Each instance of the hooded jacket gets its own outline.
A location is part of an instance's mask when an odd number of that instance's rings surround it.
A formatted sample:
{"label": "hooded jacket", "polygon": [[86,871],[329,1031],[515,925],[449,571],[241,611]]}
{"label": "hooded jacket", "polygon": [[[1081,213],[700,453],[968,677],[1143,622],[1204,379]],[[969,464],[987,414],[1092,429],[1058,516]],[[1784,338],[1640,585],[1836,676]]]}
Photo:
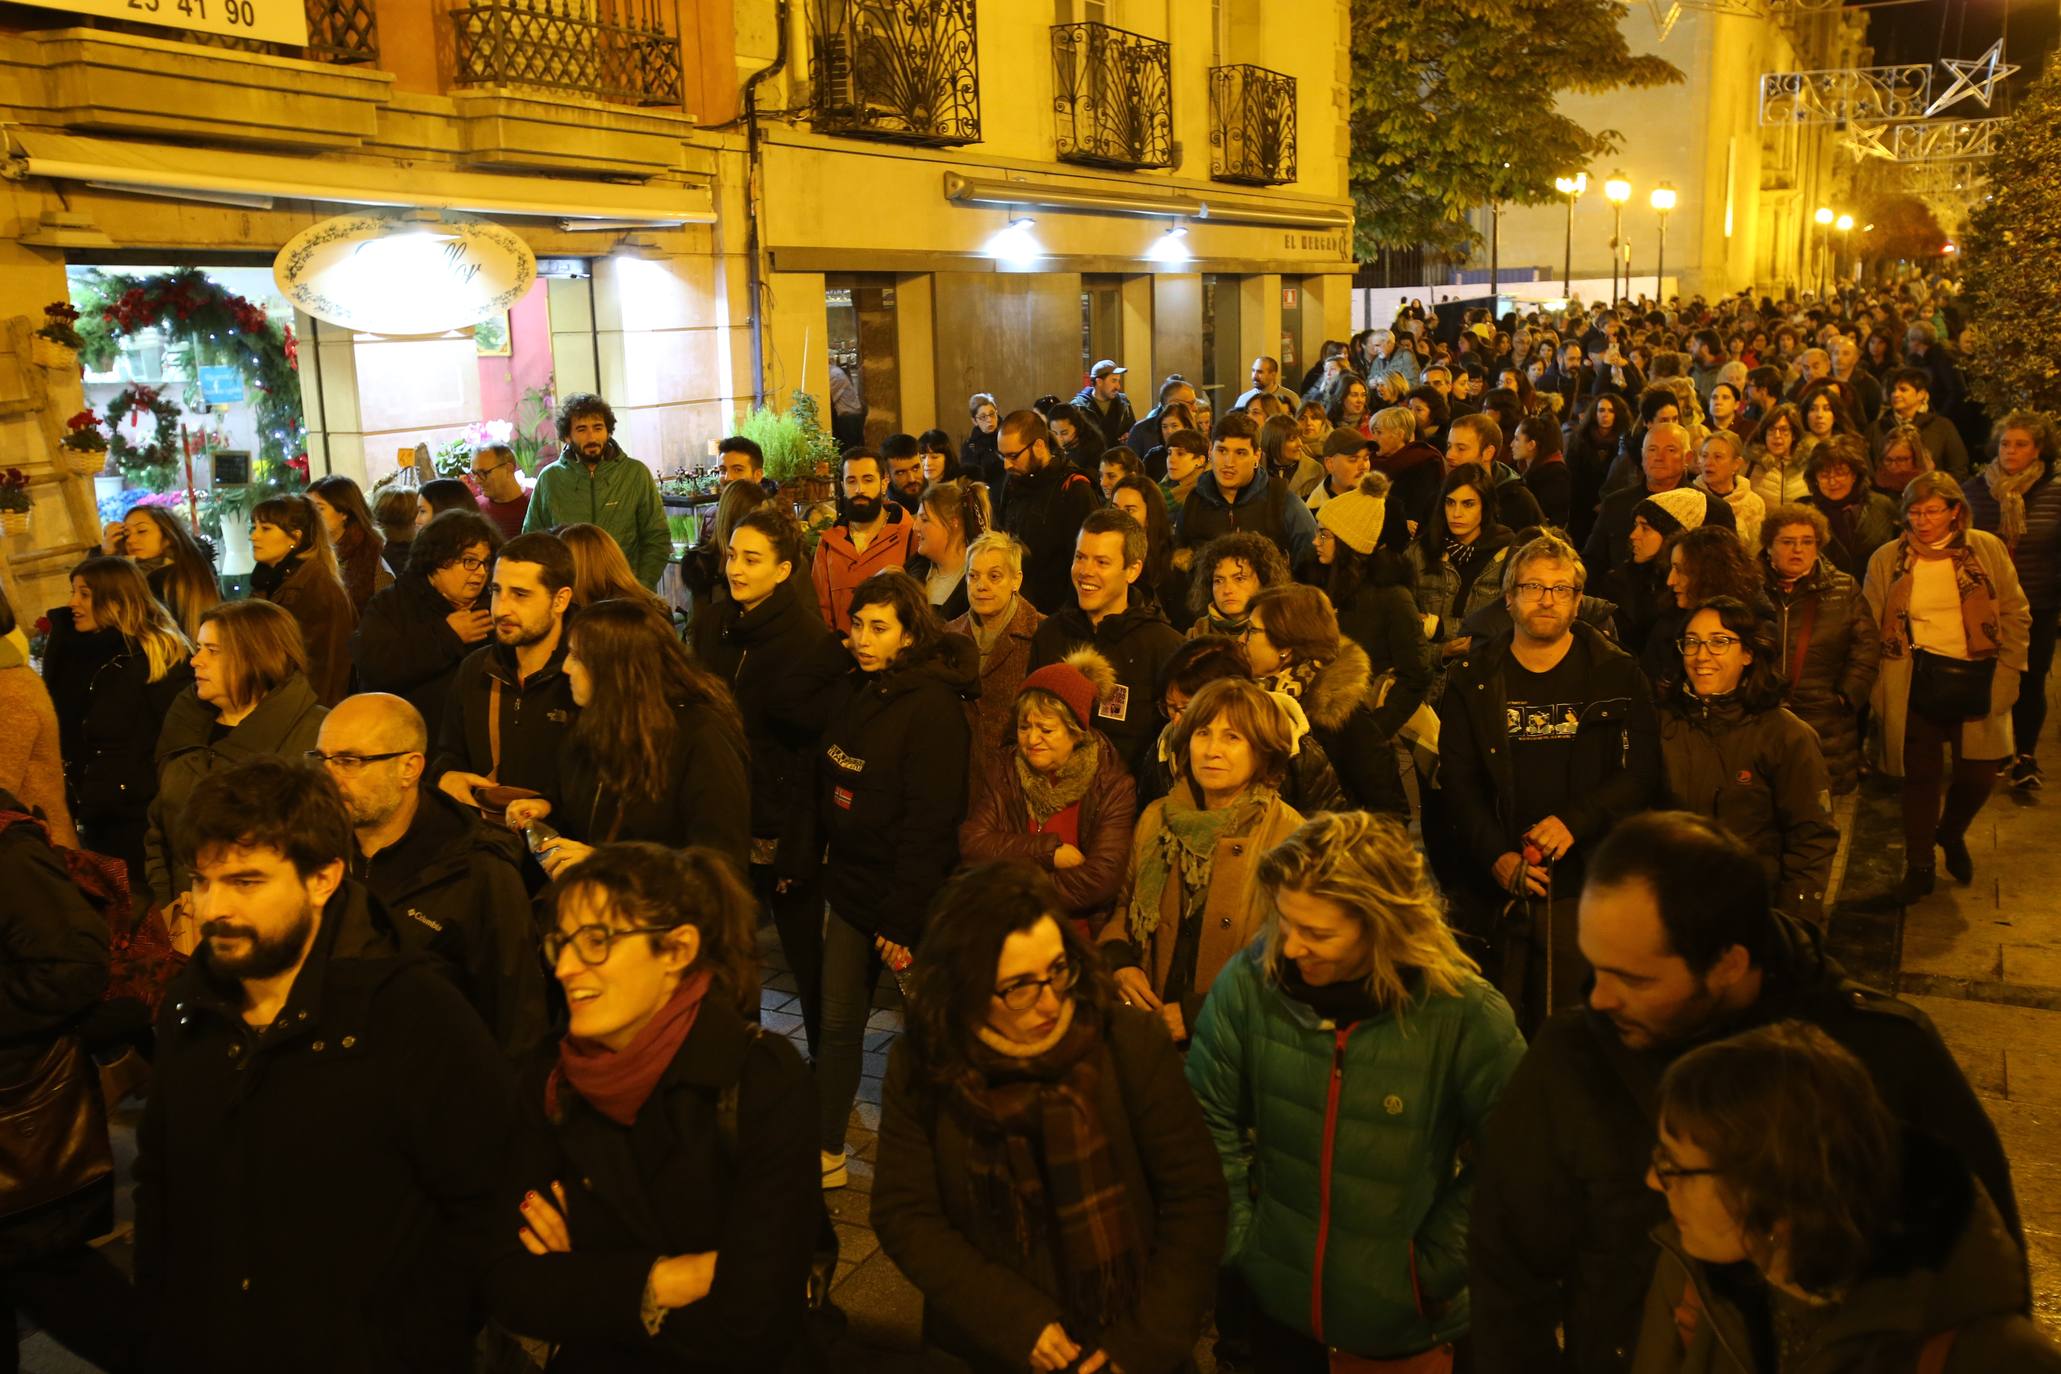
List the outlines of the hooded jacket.
{"label": "hooded jacket", "polygon": [[178,853],[171,830],[196,785],[212,771],[268,754],[299,764],[305,752],[315,748],[327,708],[318,702],[307,680],[296,673],[258,703],[248,716],[217,740],[210,737],[220,714],[189,687],[174,699],[156,747],[158,790],[148,807],[149,823],[145,843],[145,864],[150,900],[165,907],[192,886],[185,856]]}
{"label": "hooded jacket", "polygon": [[1099,652],[1115,669],[1118,687],[1112,695],[1098,704],[1095,726],[1114,743],[1127,771],[1136,779],[1147,764],[1161,723],[1157,708],[1159,681],[1167,660],[1179,649],[1184,640],[1156,607],[1131,598],[1123,611],[1107,615],[1094,624],[1077,604],[1070,604],[1043,620],[1032,637],[1029,671],[1062,661],[1070,650],[1085,644]]}
{"label": "hooded jacket", "polygon": [[[1383,473],[1390,480],[1390,493],[1383,534],[1383,543],[1399,543],[1409,538],[1407,522],[1415,522],[1420,528],[1429,522],[1437,511],[1445,476],[1443,455],[1426,443],[1413,439],[1391,455],[1371,458],[1370,470]],[[1311,500],[1312,510],[1318,508],[1323,502]]]}
{"label": "hooded jacket", "polygon": [[[1566,1370],[1578,1374],[1622,1374],[1630,1367],[1655,1256],[1647,1237],[1668,1215],[1665,1200],[1646,1186],[1661,1075],[1677,1057],[1700,1044],[1793,1017],[1817,1026],[1862,1060],[1891,1113],[1939,1138],[1988,1188],[2014,1237],[2019,1227],[2009,1168],[1989,1117],[1923,1011],[1853,982],[1823,953],[1815,930],[1777,914],[1771,951],[1759,964],[1762,991],[1751,1006],[1684,1040],[1638,1049],[1628,1047],[1607,1017],[1583,1008],[1560,1012],[1542,1025],[1479,1141],[1477,1188],[1469,1244],[1477,1367],[1486,1370]],[[1562,1359],[1554,1327],[1564,1323],[1566,1356]]]}
{"label": "hooded jacket", "polygon": [[850,596],[857,586],[873,573],[892,568],[905,568],[915,548],[913,519],[898,505],[884,501],[884,518],[862,551],[852,541],[848,521],[842,520],[822,532],[813,558],[811,576],[825,624],[841,635],[850,630]]}
{"label": "hooded jacket", "polygon": [[[2054,1374],[2061,1369],[2061,1353],[2025,1313],[2029,1298],[2022,1257],[1985,1190],[1950,1152],[1922,1134],[1906,1132],[1901,1212],[1875,1266],[1842,1294],[1835,1313],[1812,1331],[1794,1366],[1818,1374],[1862,1374],[1920,1369],[1919,1353],[1942,1336],[1950,1340],[1939,1374]],[[1653,1231],[1658,1256],[1631,1374],[1758,1374],[1747,1318],[1738,1299],[1743,1277],[1689,1257],[1671,1221]]]}
{"label": "hooded jacket", "polygon": [[[332,897],[279,1018],[261,1031],[244,1023],[241,986],[217,976],[202,953],[169,986],[158,1022],[153,1087],[137,1137],[136,1284],[151,1345],[142,1367],[171,1374],[291,1370],[360,1374],[468,1369],[475,1327],[473,1288],[490,1246],[509,1232],[502,1186],[513,1105],[510,1071],[475,1012],[428,960],[394,956],[390,926],[361,886],[347,879]],[[379,933],[370,948],[349,950],[352,931]]]}
{"label": "hooded jacket", "polygon": [[[495,778],[499,783],[548,793],[557,786],[560,746],[579,714],[563,664],[568,645],[562,631],[559,643],[544,666],[526,680],[519,680],[515,649],[491,642],[471,652],[458,666],[443,712],[429,778],[433,782],[452,769]],[[494,720],[498,708],[498,752]]]}
{"label": "hooded jacket", "polygon": [[1525,1049],[1509,1007],[1488,982],[1468,973],[1457,995],[1415,992],[1407,1005],[1343,1023],[1325,1018],[1265,973],[1265,937],[1253,941],[1218,976],[1196,1025],[1185,1066],[1224,1169],[1232,1208],[1224,1255],[1269,1317],[1343,1352],[1386,1359],[1415,1354],[1465,1335],[1469,1324],[1466,1241],[1474,1185],[1473,1144]]}
{"label": "hooded jacket", "polygon": [[1660,713],[1660,742],[1668,804],[1714,819],[1761,858],[1775,905],[1800,919],[1821,922],[1831,865],[1840,840],[1830,807],[1830,785],[1814,731],[1783,706],[1751,711],[1733,695],[1709,698],[1695,696],[1679,683]]}
{"label": "hooded jacket", "polygon": [[1255,467],[1253,478],[1230,502],[1224,499],[1213,471],[1204,471],[1178,513],[1176,535],[1179,548],[1199,549],[1217,536],[1235,531],[1258,532],[1283,549],[1291,566],[1301,565],[1312,556],[1316,531],[1315,517],[1306,503],[1296,497],[1286,486],[1267,475],[1262,464]]}
{"label": "hooded jacket", "polygon": [[313,555],[301,554],[271,568],[260,564],[250,579],[253,593],[280,606],[292,615],[301,629],[308,657],[308,682],[323,707],[333,706],[351,693],[351,640],[358,614],[342,584]]}
{"label": "hooded jacket", "polygon": [[542,1043],[548,1030],[539,940],[514,838],[507,830],[486,827],[477,816],[434,787],[418,787],[417,813],[404,836],[368,859],[354,852],[350,871],[388,913],[402,950],[428,953],[449,974],[512,1063]]}
{"label": "hooded jacket", "polygon": [[1069,915],[1097,930],[1107,919],[1126,874],[1138,808],[1137,787],[1113,744],[1097,730],[1075,747],[1098,750],[1092,782],[1078,804],[1079,848],[1086,862],[1072,869],[1056,869],[1052,862],[1061,842],[1057,834],[1032,830],[1029,808],[1013,745],[996,754],[974,781],[974,799],[959,833],[959,849],[965,863],[1012,859],[1034,863],[1052,880]]}
{"label": "hooded jacket", "polygon": [[[430,740],[438,737],[445,707],[461,661],[481,645],[462,641],[447,619],[455,610],[424,574],[410,571],[372,596],[364,611],[351,645],[360,691],[393,693],[404,697],[422,714]],[[474,608],[486,609],[478,600]]]}
{"label": "hooded jacket", "polygon": [[671,534],[655,478],[648,466],[626,454],[612,436],[591,472],[573,445],[563,445],[559,458],[539,472],[523,522],[524,533],[548,530],[569,523],[592,523],[614,538],[641,584],[653,591],[672,556]]}
{"label": "hooded jacket", "polygon": [[1022,475],[1010,474],[1007,483],[1007,501],[1000,515],[1001,527],[1024,544],[1026,555],[1021,594],[1044,615],[1051,615],[1072,600],[1069,572],[1080,527],[1087,515],[1102,504],[1099,489],[1090,477],[1055,455],[1042,470]]}
{"label": "hooded jacket", "polygon": [[1766,595],[1775,607],[1775,625],[1784,651],[1780,675],[1789,685],[1785,704],[1816,733],[1834,795],[1850,793],[1858,787],[1861,745],[1858,712],[1869,701],[1880,658],[1880,632],[1855,579],[1818,557],[1808,573],[1786,592],[1763,556]]}

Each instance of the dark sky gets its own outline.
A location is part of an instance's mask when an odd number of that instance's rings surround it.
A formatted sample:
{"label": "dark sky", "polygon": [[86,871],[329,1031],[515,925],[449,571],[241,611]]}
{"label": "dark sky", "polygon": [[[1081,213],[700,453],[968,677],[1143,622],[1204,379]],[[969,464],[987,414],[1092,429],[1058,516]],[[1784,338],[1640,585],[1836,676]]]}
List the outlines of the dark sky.
{"label": "dark sky", "polygon": [[[1990,114],[2008,114],[2014,97],[2041,71],[2061,32],[2061,7],[2052,0],[1917,0],[1913,3],[1886,5],[1863,3],[1856,5],[1869,15],[1869,38],[1879,63],[1926,63],[1944,57],[1974,60],[2000,38],[2005,39],[2004,61],[2019,64],[2023,70],[2002,83]],[[1978,101],[1962,100],[1955,111],[1976,117],[1983,113]],[[1952,76],[1943,67],[1934,73],[1935,91],[1944,91]]]}

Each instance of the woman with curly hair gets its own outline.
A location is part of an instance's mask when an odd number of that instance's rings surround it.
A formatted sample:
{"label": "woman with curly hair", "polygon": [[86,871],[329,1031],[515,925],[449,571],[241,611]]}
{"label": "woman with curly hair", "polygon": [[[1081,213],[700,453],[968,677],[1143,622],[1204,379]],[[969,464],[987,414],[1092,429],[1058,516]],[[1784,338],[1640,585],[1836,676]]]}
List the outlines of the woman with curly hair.
{"label": "woman with curly hair", "polygon": [[1188,603],[1196,618],[1187,633],[1190,638],[1205,634],[1222,634],[1237,637],[1244,633],[1250,600],[1262,590],[1289,582],[1291,573],[1281,547],[1259,533],[1235,532],[1215,537],[1196,554]]}
{"label": "woman with curly hair", "polygon": [[1651,631],[1641,654],[1642,663],[1659,696],[1682,672],[1676,643],[1695,607],[1724,596],[1739,600],[1772,626],[1776,614],[1766,595],[1764,580],[1756,559],[1738,539],[1736,532],[1712,525],[1686,528],[1670,536],[1660,559],[1666,569],[1665,582],[1674,602],[1671,610],[1664,610]]}

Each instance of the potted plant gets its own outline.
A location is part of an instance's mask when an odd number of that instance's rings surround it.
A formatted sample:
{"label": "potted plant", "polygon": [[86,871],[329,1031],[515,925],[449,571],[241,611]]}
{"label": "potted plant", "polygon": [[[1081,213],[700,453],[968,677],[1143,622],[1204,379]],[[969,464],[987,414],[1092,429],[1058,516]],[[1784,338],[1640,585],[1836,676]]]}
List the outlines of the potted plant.
{"label": "potted plant", "polygon": [[32,505],[29,476],[18,468],[8,468],[0,476],[0,533],[12,536],[20,536],[29,534]]}
{"label": "potted plant", "polygon": [[45,322],[32,335],[32,359],[37,365],[61,369],[76,370],[78,365],[78,352],[84,341],[75,326],[80,316],[79,310],[64,300],[45,306]]}
{"label": "potted plant", "polygon": [[812,394],[798,389],[793,392],[788,410],[778,411],[763,406],[755,408],[741,421],[737,432],[758,442],[765,456],[765,471],[778,481],[798,506],[831,498],[830,464],[839,455],[839,444],[819,425],[817,402]]}
{"label": "potted plant", "polygon": [[89,407],[66,420],[67,431],[60,441],[66,465],[76,475],[89,478],[99,475],[105,467],[109,451],[109,440],[101,430],[99,419]]}

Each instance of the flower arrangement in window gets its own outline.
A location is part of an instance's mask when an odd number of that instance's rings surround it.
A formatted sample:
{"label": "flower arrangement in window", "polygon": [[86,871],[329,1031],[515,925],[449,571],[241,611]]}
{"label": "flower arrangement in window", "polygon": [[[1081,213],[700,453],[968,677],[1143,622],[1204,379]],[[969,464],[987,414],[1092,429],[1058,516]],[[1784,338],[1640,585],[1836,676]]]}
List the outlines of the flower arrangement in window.
{"label": "flower arrangement in window", "polygon": [[60,441],[67,464],[74,473],[81,476],[96,476],[104,469],[109,451],[109,439],[101,429],[99,419],[90,407],[75,414],[65,422],[67,431]]}
{"label": "flower arrangement in window", "polygon": [[85,342],[76,327],[81,312],[66,301],[58,301],[45,306],[45,323],[35,331],[35,336],[76,352]]}
{"label": "flower arrangement in window", "polygon": [[0,476],[0,532],[10,535],[22,535],[28,532],[32,501],[29,490],[31,478],[19,468],[8,468]]}

